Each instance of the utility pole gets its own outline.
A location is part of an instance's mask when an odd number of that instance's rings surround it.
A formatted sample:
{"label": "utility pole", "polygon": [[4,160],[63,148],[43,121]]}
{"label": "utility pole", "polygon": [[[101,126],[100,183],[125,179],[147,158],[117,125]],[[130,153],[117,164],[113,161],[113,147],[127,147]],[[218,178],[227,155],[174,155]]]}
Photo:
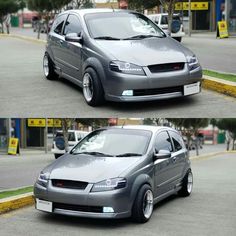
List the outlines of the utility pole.
{"label": "utility pole", "polygon": [[48,130],[48,120],[46,117],[45,122],[45,127],[44,138],[45,152],[47,155],[48,151],[48,136],[47,138]]}
{"label": "utility pole", "polygon": [[191,37],[191,31],[192,25],[192,21],[191,6],[191,0],[188,0],[189,4],[188,13],[189,19],[189,23],[188,36]]}

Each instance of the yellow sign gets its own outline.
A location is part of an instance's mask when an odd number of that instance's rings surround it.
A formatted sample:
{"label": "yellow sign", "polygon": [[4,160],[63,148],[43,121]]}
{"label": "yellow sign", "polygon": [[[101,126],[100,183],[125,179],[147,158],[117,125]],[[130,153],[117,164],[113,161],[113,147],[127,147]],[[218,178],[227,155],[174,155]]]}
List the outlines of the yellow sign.
{"label": "yellow sign", "polygon": [[18,142],[19,141],[18,138],[10,138],[9,142],[8,153],[9,154],[16,155],[17,154]]}
{"label": "yellow sign", "polygon": [[224,38],[230,37],[229,36],[227,26],[227,22],[225,21],[218,21],[217,37]]}
{"label": "yellow sign", "polygon": [[[191,2],[191,10],[208,10],[209,6],[209,3],[207,2]],[[189,3],[187,2],[177,2],[175,5],[175,10],[180,10],[178,11],[185,10],[189,10]]]}
{"label": "yellow sign", "polygon": [[[28,119],[28,127],[45,127],[46,125],[46,119],[42,119],[36,118],[38,119]],[[47,119],[47,126],[50,127],[61,127],[61,120],[59,119]]]}

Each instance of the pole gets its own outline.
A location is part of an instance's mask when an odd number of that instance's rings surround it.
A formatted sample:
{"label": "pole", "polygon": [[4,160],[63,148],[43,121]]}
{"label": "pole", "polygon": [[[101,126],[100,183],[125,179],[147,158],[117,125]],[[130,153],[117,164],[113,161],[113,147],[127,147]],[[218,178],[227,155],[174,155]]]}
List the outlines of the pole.
{"label": "pole", "polygon": [[44,138],[45,152],[47,155],[48,151],[48,136],[47,138],[48,130],[48,120],[46,117],[45,122],[45,129]]}
{"label": "pole", "polygon": [[192,22],[191,7],[191,0],[189,0],[189,7],[188,11],[189,21],[189,25],[188,36],[191,37],[191,34]]}

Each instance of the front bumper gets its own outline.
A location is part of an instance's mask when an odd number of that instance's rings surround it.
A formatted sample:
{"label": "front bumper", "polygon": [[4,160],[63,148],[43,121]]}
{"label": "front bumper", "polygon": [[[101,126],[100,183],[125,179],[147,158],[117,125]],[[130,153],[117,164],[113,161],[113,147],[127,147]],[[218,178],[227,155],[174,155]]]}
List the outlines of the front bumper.
{"label": "front bumper", "polygon": [[[51,181],[49,181],[47,189],[36,183],[34,187],[34,195],[36,199],[52,202],[52,213],[67,215],[83,217],[96,218],[125,218],[131,216],[132,202],[129,198],[128,189],[126,188],[117,190],[101,192],[90,192],[93,184],[88,184],[84,190],[60,188],[52,186]],[[102,212],[103,207],[113,207],[114,212]]]}
{"label": "front bumper", "polygon": [[[184,69],[179,71],[158,73],[151,73],[149,69],[144,67],[144,70],[146,74],[145,76],[141,76],[129,75],[110,71],[107,77],[106,81],[104,81],[105,95],[106,100],[121,102],[126,101],[124,102],[148,101],[166,99],[175,98],[184,96],[184,86],[195,83],[200,82],[201,86],[202,71],[201,66],[192,71],[189,71],[187,64],[185,64]],[[122,95],[125,90],[139,91],[145,91],[138,95],[128,96]]]}

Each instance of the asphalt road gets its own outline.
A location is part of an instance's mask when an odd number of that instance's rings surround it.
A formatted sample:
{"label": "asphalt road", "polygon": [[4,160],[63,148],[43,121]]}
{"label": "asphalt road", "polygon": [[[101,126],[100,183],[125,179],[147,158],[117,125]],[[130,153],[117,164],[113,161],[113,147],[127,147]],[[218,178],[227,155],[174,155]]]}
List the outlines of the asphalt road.
{"label": "asphalt road", "polygon": [[55,81],[48,81],[44,78],[42,70],[42,59],[44,51],[44,45],[39,43],[30,42],[20,39],[0,37],[0,66],[1,64],[0,77],[1,81],[0,86],[0,116],[3,117],[63,117],[127,117],[191,117],[232,117],[236,115],[236,99],[213,92],[205,90],[200,94],[191,97],[171,100],[140,103],[120,103],[108,102],[101,107],[93,108],[88,106],[84,101],[81,90],[72,84],[62,79]]}
{"label": "asphalt road", "polygon": [[171,197],[157,205],[154,210],[151,220],[145,224],[137,224],[128,219],[125,219],[116,221],[87,219],[44,214],[35,210],[34,207],[28,207],[6,214],[0,216],[0,221],[1,235],[42,235],[133,235],[139,236],[148,235],[178,235],[182,236],[187,235],[207,235],[211,236],[232,235],[236,235],[236,226],[235,228],[236,216],[235,208],[236,202],[236,174],[235,170],[236,162],[235,154],[227,154],[206,159],[192,161],[192,167],[194,175],[194,187],[192,195],[186,198],[180,198],[176,196]]}
{"label": "asphalt road", "polygon": [[187,37],[187,36],[183,38],[183,45],[191,49],[198,57],[200,62],[204,69],[208,69],[223,72],[236,74],[235,58],[236,52],[236,37],[220,39],[216,39],[216,33],[195,33],[191,37]]}

